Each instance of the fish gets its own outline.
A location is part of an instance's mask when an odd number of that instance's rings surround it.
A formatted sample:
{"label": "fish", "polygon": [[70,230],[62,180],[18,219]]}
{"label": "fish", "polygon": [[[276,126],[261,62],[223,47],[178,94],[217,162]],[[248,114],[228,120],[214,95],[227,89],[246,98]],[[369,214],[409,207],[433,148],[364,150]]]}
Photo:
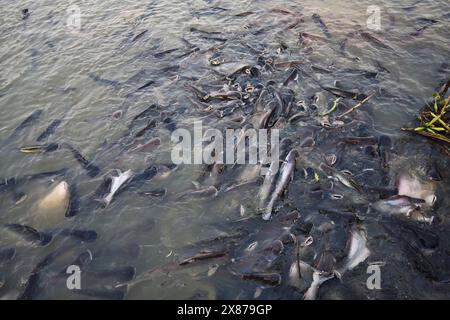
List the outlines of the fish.
{"label": "fish", "polygon": [[224,191],[225,192],[235,191],[235,190],[243,188],[245,189],[251,186],[257,186],[261,185],[264,180],[262,180],[264,179],[260,176],[255,177],[255,178],[232,185],[225,188]]}
{"label": "fish", "polygon": [[184,259],[178,263],[181,267],[182,266],[195,262],[210,259],[218,258],[226,256],[227,252],[226,250],[211,250],[213,251],[207,250],[203,250],[198,253],[190,257]]}
{"label": "fish", "polygon": [[286,79],[283,83],[282,85],[285,86],[289,85],[290,82],[293,82],[298,80],[298,71],[295,67],[294,69]]}
{"label": "fish", "polygon": [[181,48],[171,48],[173,49],[169,49],[164,51],[158,52],[153,55],[156,58],[162,58],[166,55],[179,50]]}
{"label": "fish", "polygon": [[134,42],[140,38],[149,31],[147,30],[148,29],[144,30],[135,36],[133,38],[131,41],[132,42]]}
{"label": "fish", "polygon": [[391,47],[387,45],[377,38],[366,31],[360,30],[359,34],[361,35],[363,39],[367,40],[367,41],[380,47],[394,51],[395,50]]}
{"label": "fish", "polygon": [[113,279],[116,281],[129,281],[133,280],[136,274],[136,268],[132,266],[124,266],[126,267],[121,267],[109,269],[99,270],[92,270],[90,269],[82,271],[85,275],[95,277],[93,278],[108,279]]}
{"label": "fish", "polygon": [[280,176],[274,191],[262,217],[264,221],[265,220],[269,220],[271,217],[273,209],[275,202],[281,195],[286,188],[288,184],[293,178],[295,167],[296,157],[297,151],[293,148],[288,154],[283,164],[280,169]]}
{"label": "fish", "polygon": [[12,248],[1,248],[0,246],[0,266],[1,266],[7,262],[13,260],[16,254],[16,249],[11,247]]}
{"label": "fish", "polygon": [[278,273],[264,272],[249,272],[245,273],[235,273],[235,275],[239,276],[241,279],[246,280],[251,280],[255,281],[260,282],[266,285],[275,286],[280,285],[282,279],[280,274]]}
{"label": "fish", "polygon": [[331,35],[326,24],[323,21],[319,14],[315,13],[312,16],[312,20],[320,27],[327,38],[331,38]]}
{"label": "fish", "polygon": [[304,294],[303,300],[314,300],[316,299],[319,288],[323,283],[333,278],[335,276],[332,274],[328,274],[321,271],[314,270],[313,275],[313,280],[310,287],[307,290]]}
{"label": "fish", "polygon": [[97,232],[93,230],[68,229],[57,229],[52,232],[55,236],[58,235],[75,238],[83,242],[90,243],[90,242],[94,242],[97,238]]}
{"label": "fish", "polygon": [[34,111],[24,120],[15,128],[9,137],[9,139],[13,139],[15,137],[21,132],[28,127],[33,125],[40,117],[42,114],[43,110],[42,109],[38,109]]}
{"label": "fish", "polygon": [[124,172],[117,170],[118,177],[113,176],[110,178],[112,182],[111,183],[110,191],[108,193],[104,198],[103,200],[105,207],[109,205],[113,199],[114,196],[119,190],[121,188],[125,185],[125,183],[129,182],[130,180],[134,175],[133,171],[132,170],[128,170]]}
{"label": "fish", "polygon": [[90,161],[85,158],[79,151],[74,148],[71,144],[65,142],[61,144],[61,146],[71,151],[74,157],[82,166],[87,172],[90,177],[94,177],[98,175],[99,174],[101,170],[94,164]]}
{"label": "fish", "polygon": [[42,288],[40,282],[41,278],[41,274],[44,270],[49,265],[58,257],[65,252],[62,248],[56,250],[49,254],[34,267],[29,277],[26,282],[23,290],[17,298],[19,300],[29,300],[35,298],[36,296]]}
{"label": "fish", "polygon": [[90,73],[89,76],[90,78],[98,83],[99,83],[103,85],[111,86],[116,87],[120,84],[119,82],[115,80],[111,80],[102,78],[95,74],[94,73]]}
{"label": "fish", "polygon": [[428,206],[433,206],[437,199],[435,192],[435,184],[431,182],[425,183],[419,180],[420,179],[409,174],[403,173],[399,175],[397,183],[398,195],[402,196],[406,196],[412,198],[424,200]]}
{"label": "fish", "polygon": [[367,96],[367,95],[356,92],[349,91],[334,87],[326,86],[321,86],[323,89],[339,97],[350,98],[350,99],[359,100],[363,100],[368,97]]}
{"label": "fish", "polygon": [[70,216],[71,202],[70,189],[69,185],[66,181],[62,181],[57,183],[47,195],[37,203],[34,215],[42,217],[51,218],[49,217],[55,218],[59,217]]}
{"label": "fish", "polygon": [[[278,169],[280,160],[274,155],[271,159],[270,165],[266,174],[262,185],[259,191],[258,196],[259,200],[259,204],[261,207],[265,205],[265,203],[274,187],[275,180],[280,171]],[[283,139],[280,144],[279,149],[279,156],[282,156],[286,153],[292,142],[290,139]],[[274,154],[275,150],[271,150],[271,154]]]}
{"label": "fish", "polygon": [[26,9],[22,9],[21,12],[22,16],[22,20],[25,20],[29,18],[30,14],[30,12],[28,8],[24,8]]}
{"label": "fish", "polygon": [[432,223],[435,217],[427,217],[420,212],[420,208],[425,204],[425,200],[411,198],[407,196],[401,195],[395,195],[386,199],[382,199],[373,203],[371,207],[377,211],[382,213],[386,213],[392,215],[402,215],[421,222]]}
{"label": "fish", "polygon": [[324,171],[327,175],[331,176],[336,180],[343,184],[345,186],[351,189],[358,191],[358,193],[362,194],[364,190],[363,190],[362,186],[357,183],[350,175],[344,171],[339,171],[334,168],[329,166],[322,162],[319,166],[320,169]]}
{"label": "fish", "polygon": [[345,272],[350,271],[363,262],[369,257],[371,253],[367,245],[367,240],[365,231],[361,228],[355,225],[349,230],[349,238],[347,246],[347,255],[342,264],[339,268],[333,271],[336,276],[341,279]]}
{"label": "fish", "polygon": [[157,110],[159,106],[156,104],[151,104],[151,105],[141,112],[135,116],[133,118],[129,125],[128,124],[128,129],[130,129],[130,130],[136,126],[136,124],[140,122],[140,120],[145,119],[154,114],[156,108]]}
{"label": "fish", "polygon": [[62,169],[48,172],[44,172],[33,174],[27,175],[20,177],[13,177],[9,178],[1,179],[0,186],[0,193],[5,192],[11,189],[24,184],[28,183],[28,182],[40,179],[45,179],[52,180],[57,178],[66,174],[68,170],[66,167]]}
{"label": "fish", "polygon": [[214,186],[209,186],[203,188],[192,190],[188,190],[179,194],[177,198],[179,200],[187,198],[185,197],[202,198],[212,198],[216,196],[217,196],[218,192],[217,188]]}
{"label": "fish", "polygon": [[57,128],[62,122],[62,120],[58,119],[54,119],[46,129],[45,131],[40,134],[36,140],[36,141],[40,142],[45,140],[54,133]]}
{"label": "fish", "polygon": [[180,59],[190,55],[200,50],[200,48],[196,47],[186,52],[175,57],[176,59]]}
{"label": "fish", "polygon": [[141,90],[150,86],[156,83],[152,80],[150,80],[148,81],[144,84],[141,86],[137,88],[137,91]]}
{"label": "fish", "polygon": [[18,224],[12,223],[14,224],[4,224],[0,226],[0,228],[11,232],[19,236],[24,240],[29,243],[33,245],[40,246],[45,246],[49,244],[53,238],[52,234],[37,231],[37,230],[29,226],[25,225]]}
{"label": "fish", "polygon": [[134,147],[128,151],[126,152],[151,152],[157,149],[158,149],[161,144],[161,139],[160,139],[156,137],[156,138],[151,139],[148,141],[144,143],[141,143]]}
{"label": "fish", "polygon": [[84,288],[80,289],[74,290],[72,292],[78,295],[81,295],[96,298],[111,300],[123,300],[125,296],[125,292],[123,290],[119,289],[94,288],[82,289]]}
{"label": "fish", "polygon": [[388,168],[389,164],[390,157],[390,153],[392,150],[392,142],[388,135],[383,135],[379,137],[378,142],[378,146],[379,154],[381,159],[381,163],[383,168]]}
{"label": "fish", "polygon": [[139,192],[140,195],[156,197],[164,197],[167,193],[167,189],[154,189],[156,190],[151,190],[147,191]]}

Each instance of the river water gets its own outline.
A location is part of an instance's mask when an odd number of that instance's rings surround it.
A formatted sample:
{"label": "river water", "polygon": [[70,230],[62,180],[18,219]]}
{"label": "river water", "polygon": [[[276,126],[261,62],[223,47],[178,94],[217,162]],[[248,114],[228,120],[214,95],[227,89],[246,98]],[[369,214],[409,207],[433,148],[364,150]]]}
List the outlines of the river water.
{"label": "river water", "polygon": [[[229,166],[217,183],[200,181],[205,168],[200,165],[171,166],[171,132],[178,127],[192,131],[194,120],[202,120],[205,127],[222,129],[243,127],[228,119],[234,115],[218,118],[202,111],[195,102],[202,103],[186,86],[191,85],[209,92],[224,84],[223,75],[233,73],[237,64],[256,66],[260,56],[266,58],[261,77],[255,80],[264,86],[270,79],[279,87],[293,69],[276,67],[279,62],[301,60],[298,78],[286,86],[295,94],[295,101],[305,100],[308,105],[312,95],[328,85],[375,95],[357,112],[369,123],[367,136],[387,136],[394,142],[387,179],[362,174],[373,164],[362,155],[364,147],[338,151],[336,167],[352,171],[360,184],[392,187],[399,173],[405,171],[427,180],[431,171],[440,171],[440,179],[433,180],[437,193],[433,224],[413,223],[414,227],[438,240],[438,246],[404,247],[409,235],[402,221],[363,220],[371,255],[341,281],[332,279],[321,286],[319,298],[328,299],[407,299],[450,298],[450,240],[448,236],[448,158],[435,143],[399,130],[411,123],[442,81],[448,79],[450,4],[446,1],[290,1],[71,1],[23,1],[19,4],[3,0],[0,15],[0,129],[1,136],[0,177],[5,179],[66,168],[65,181],[75,186],[80,208],[76,217],[53,220],[36,217],[36,203],[50,187],[49,179],[36,179],[19,188],[26,196],[23,201],[12,201],[10,195],[1,194],[0,224],[28,224],[39,230],[70,228],[97,231],[95,242],[82,242],[60,235],[44,246],[31,245],[5,231],[0,236],[0,248],[15,248],[15,257],[0,265],[0,298],[15,299],[30,285],[29,276],[38,263],[54,251],[64,253],[41,269],[39,282],[33,283],[33,299],[103,298],[100,294],[83,295],[66,287],[64,269],[81,253],[89,250],[93,258],[87,270],[109,270],[134,266],[138,281],[123,287],[130,280],[81,272],[81,288],[123,293],[125,299],[218,299],[269,298],[302,299],[305,289],[289,284],[288,270],[294,256],[287,245],[275,268],[283,276],[280,285],[269,285],[237,276],[232,262],[243,256],[241,248],[255,241],[262,243],[284,228],[261,219],[257,211],[258,186],[247,186],[238,192],[222,193],[212,198],[176,198],[181,192],[195,188],[192,181],[215,186],[220,190],[241,180],[248,168]],[[300,176],[303,167],[318,168],[321,155],[336,152],[339,137],[350,132],[321,128],[316,122],[312,128],[316,142],[308,151],[300,150],[296,171],[287,195],[277,203],[281,216],[288,209],[299,210],[303,224],[311,223],[316,245],[305,257],[311,265],[328,245],[336,243],[331,232],[324,232],[322,224],[332,221],[346,235],[348,225],[338,217],[317,219],[319,205],[339,212],[348,207],[310,194]],[[117,169],[141,172],[152,164],[169,171],[122,192],[105,208],[95,205],[95,191],[102,181]],[[234,243],[226,256],[185,268],[172,266],[193,252],[185,246],[218,237],[232,235],[243,230],[245,234]],[[159,148],[145,152],[126,152],[134,141],[127,138],[132,119],[153,104],[159,105],[150,114],[157,124],[142,135],[142,142],[158,137],[161,142]],[[91,177],[67,149],[41,154],[23,154],[18,147],[51,143],[68,143],[101,169],[99,174]],[[368,263],[382,261],[382,290],[369,290],[366,285]],[[304,139],[308,121],[282,126],[280,137],[290,137],[295,146]],[[9,139],[11,133],[28,116],[37,110],[42,110],[38,120]],[[40,143],[35,140],[55,118],[62,121],[54,133]],[[139,192],[166,188],[167,194],[163,197],[144,195]],[[380,14],[379,25],[374,25],[373,14],[373,5]],[[404,232],[403,242],[387,231]],[[348,107],[357,104],[353,99],[343,99]],[[326,99],[332,102],[336,97],[326,91]],[[210,64],[215,57],[223,63],[219,66]],[[366,32],[382,42],[363,37]],[[29,16],[24,20],[22,11],[29,8]],[[148,275],[147,270],[168,266]],[[273,59],[275,68],[267,65],[268,58]],[[296,232],[307,232],[296,225]]]}

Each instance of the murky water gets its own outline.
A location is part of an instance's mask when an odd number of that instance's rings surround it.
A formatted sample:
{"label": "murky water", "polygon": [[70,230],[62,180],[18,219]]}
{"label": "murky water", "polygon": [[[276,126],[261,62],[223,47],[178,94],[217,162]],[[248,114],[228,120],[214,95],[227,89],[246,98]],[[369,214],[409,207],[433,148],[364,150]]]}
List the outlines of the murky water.
{"label": "murky water", "polygon": [[[272,256],[265,251],[244,251],[253,242],[263,247],[281,237],[287,226],[278,220],[292,210],[300,211],[300,222],[288,226],[295,236],[311,234],[315,239],[302,258],[312,266],[324,252],[331,252],[337,260],[343,260],[349,222],[346,217],[365,214],[370,203],[379,199],[378,193],[368,190],[370,200],[341,185],[334,191],[310,188],[314,181],[303,178],[303,168],[312,167],[324,182],[329,177],[318,169],[325,155],[337,154],[336,169],[349,170],[363,187],[393,188],[399,173],[406,172],[432,184],[438,198],[430,214],[436,217],[431,225],[402,218],[385,220],[382,214],[358,222],[367,235],[370,256],[341,280],[334,278],[321,286],[318,297],[326,299],[353,298],[363,299],[384,298],[450,298],[450,241],[448,235],[448,159],[437,145],[399,130],[411,123],[438,85],[449,77],[442,65],[450,59],[449,7],[448,1],[363,1],[356,4],[352,1],[152,1],[110,1],[75,1],[81,17],[76,21],[66,2],[54,1],[0,2],[0,127],[1,137],[0,176],[5,179],[68,168],[63,179],[76,188],[79,212],[72,218],[44,218],[37,204],[52,187],[50,178],[33,179],[1,195],[0,224],[26,224],[40,231],[59,229],[95,230],[98,238],[90,243],[59,234],[46,246],[32,245],[3,230],[1,234],[0,248],[16,248],[15,256],[0,264],[0,298],[15,299],[31,287],[29,297],[36,299],[61,298],[118,298],[141,299],[302,298],[308,285],[293,285],[288,276],[290,264],[296,260],[295,245],[286,244],[269,269],[282,275],[279,285],[242,278],[242,272],[255,271],[255,259]],[[253,166],[230,166],[213,182],[201,178],[206,168],[196,165],[171,166],[171,132],[176,128],[193,129],[194,120],[202,120],[205,128],[239,128],[252,121],[253,97],[222,119],[201,109],[199,100],[186,86],[191,85],[210,93],[230,82],[222,77],[236,71],[236,66],[257,66],[261,74],[248,81],[257,88],[273,81],[278,89],[294,69],[277,67],[277,63],[300,60],[298,78],[285,86],[294,92],[295,102],[304,100],[308,106],[315,92],[322,92],[329,103],[337,98],[322,87],[337,87],[375,95],[354,115],[363,126],[324,129],[312,118],[282,125],[280,137],[289,137],[299,152],[295,175],[286,195],[277,203],[274,221],[262,221],[258,211],[258,185],[247,186],[235,192],[222,192],[228,186],[254,176]],[[123,190],[106,209],[100,206],[94,190],[117,169],[139,173],[155,164],[159,175]],[[365,144],[341,148],[340,137],[369,136],[377,138],[388,135],[393,142],[388,169],[379,167],[379,157],[371,158]],[[88,174],[67,148],[41,154],[19,153],[19,147],[53,142],[70,144],[102,170],[98,175]],[[173,267],[181,260],[200,251],[187,245],[222,236],[220,250],[227,253],[194,265]],[[65,269],[84,251],[93,255],[81,280],[81,288],[99,290],[88,295],[67,289]],[[219,188],[218,196],[205,199],[177,198],[181,192],[194,188],[193,181]],[[382,261],[382,290],[369,290],[366,285],[368,263]],[[381,32],[367,29],[367,6],[377,5],[381,13]],[[129,151],[136,147],[133,137],[141,133],[140,144],[158,136],[161,145],[146,152]],[[35,110],[43,110],[36,122],[10,137],[15,128]],[[52,135],[40,142],[35,141],[54,119],[62,120]],[[145,119],[131,128],[132,119],[153,104],[158,104]],[[167,189],[165,197],[144,195],[143,191]],[[299,147],[311,131],[315,144],[310,148]],[[47,264],[38,264],[55,251],[57,255]],[[128,279],[128,268],[136,268],[135,280]],[[331,200],[330,193],[342,193],[342,200]],[[34,269],[40,275],[38,280],[28,278]],[[245,116],[243,123],[229,120],[236,116]],[[357,102],[346,98],[342,102],[351,107]],[[366,31],[382,43],[363,37]],[[431,172],[439,172],[439,179],[430,180]],[[218,244],[206,242],[203,249],[210,249]],[[151,118],[155,124],[140,132]],[[23,20],[23,8],[29,8],[29,16]],[[223,63],[217,67],[210,62],[216,58]],[[116,270],[107,275],[98,270]],[[327,27],[319,25],[317,14]],[[329,215],[320,210],[334,211]]]}

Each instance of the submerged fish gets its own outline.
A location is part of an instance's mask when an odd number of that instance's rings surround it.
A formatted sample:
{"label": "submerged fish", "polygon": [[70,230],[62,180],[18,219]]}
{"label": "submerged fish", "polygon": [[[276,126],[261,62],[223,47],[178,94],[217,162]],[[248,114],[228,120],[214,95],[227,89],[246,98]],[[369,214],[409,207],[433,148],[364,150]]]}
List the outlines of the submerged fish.
{"label": "submerged fish", "polygon": [[331,35],[326,24],[323,21],[319,14],[315,13],[312,16],[312,20],[320,27],[327,38],[331,38]]}
{"label": "submerged fish", "polygon": [[39,110],[36,110],[32,113],[16,127],[9,137],[9,140],[13,138],[26,128],[34,124],[40,117],[43,111],[42,109],[37,109]]}
{"label": "submerged fish", "polygon": [[180,194],[177,199],[179,200],[184,199],[188,197],[197,198],[210,198],[215,197],[218,193],[218,189],[214,186],[210,186],[202,188],[193,190],[188,190]]}
{"label": "submerged fish", "polygon": [[90,73],[89,76],[90,78],[98,83],[103,84],[101,85],[106,85],[115,87],[119,85],[120,84],[119,82],[115,80],[111,80],[102,78],[99,76],[93,73]]}
{"label": "submerged fish", "polygon": [[387,45],[377,38],[369,33],[369,32],[360,30],[362,31],[359,32],[363,39],[364,39],[380,47],[388,49],[393,50],[393,48]]}
{"label": "submerged fish", "polygon": [[125,294],[124,290],[118,289],[96,288],[91,288],[89,289],[81,289],[73,290],[72,292],[76,294],[95,298],[111,300],[123,300],[125,296]]}
{"label": "submerged fish", "polygon": [[53,238],[51,234],[40,232],[33,228],[29,226],[18,224],[5,224],[0,226],[3,229],[9,231],[18,235],[24,240],[34,245],[40,246],[44,246],[50,243]]}
{"label": "submerged fish", "polygon": [[40,142],[46,139],[55,132],[55,131],[60,124],[61,124],[62,120],[58,119],[54,119],[46,129],[45,131],[40,134],[36,140],[36,141]]}
{"label": "submerged fish", "polygon": [[11,260],[15,257],[16,253],[16,249],[14,248],[0,248],[0,266],[7,262]]}

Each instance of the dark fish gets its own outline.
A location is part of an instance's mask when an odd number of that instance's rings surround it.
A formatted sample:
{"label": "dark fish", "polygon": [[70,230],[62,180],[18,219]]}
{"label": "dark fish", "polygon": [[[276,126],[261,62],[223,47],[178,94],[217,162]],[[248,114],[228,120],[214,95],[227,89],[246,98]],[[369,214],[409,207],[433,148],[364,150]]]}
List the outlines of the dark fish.
{"label": "dark fish", "polygon": [[228,41],[228,39],[224,38],[208,36],[204,35],[200,36],[200,38],[207,40],[217,41],[220,42],[224,43]]}
{"label": "dark fish", "polygon": [[293,70],[287,78],[283,83],[283,86],[285,86],[289,85],[290,82],[297,81],[298,79],[298,70],[294,68]]}
{"label": "dark fish", "polygon": [[359,32],[363,39],[364,39],[380,47],[388,49],[393,50],[393,48],[387,45],[377,38],[369,33],[369,32],[360,30],[362,31]]}
{"label": "dark fish", "polygon": [[123,290],[117,289],[110,289],[98,288],[100,289],[94,288],[96,289],[83,289],[73,290],[72,292],[76,294],[96,298],[111,300],[123,300],[125,296],[125,292]]}
{"label": "dark fish", "polygon": [[143,172],[136,175],[132,178],[130,182],[130,186],[136,187],[142,183],[144,181],[151,180],[158,172],[158,170],[156,166],[152,165],[151,166],[144,170]]}
{"label": "dark fish", "polygon": [[304,22],[305,21],[301,18],[295,18],[291,24],[289,24],[286,28],[285,26],[285,30],[290,30],[296,28],[299,24]]}
{"label": "dark fish", "polygon": [[22,20],[26,20],[30,15],[29,9],[27,8],[23,9],[21,11],[22,16]]}
{"label": "dark fish", "polygon": [[154,110],[158,108],[158,105],[156,104],[152,104],[143,111],[134,117],[130,123],[128,127],[131,130],[139,120],[144,119],[148,117],[154,113]]}
{"label": "dark fish", "polygon": [[28,242],[34,245],[43,246],[47,245],[54,238],[51,234],[40,232],[33,228],[29,226],[18,224],[5,224],[0,227],[18,235],[23,239]]}
{"label": "dark fish", "polygon": [[167,189],[157,189],[153,190],[145,191],[139,193],[139,194],[147,196],[158,197],[162,197],[166,195],[167,191]]}
{"label": "dark fish", "polygon": [[366,78],[371,79],[375,78],[378,74],[377,72],[367,70],[355,69],[343,69],[341,71],[347,74],[358,75],[364,76]]}
{"label": "dark fish", "polygon": [[248,272],[250,273],[235,274],[244,280],[251,280],[263,283],[268,285],[275,286],[281,284],[281,275],[278,273],[255,272],[254,272]]}
{"label": "dark fish", "polygon": [[389,162],[390,158],[390,153],[392,149],[392,142],[389,136],[383,135],[379,137],[378,144],[378,148],[381,159],[382,166],[387,169]]}
{"label": "dark fish", "polygon": [[157,122],[153,119],[151,119],[145,127],[136,133],[135,137],[137,138],[141,137],[148,131],[156,127]]}
{"label": "dark fish", "polygon": [[101,270],[87,270],[83,272],[86,275],[92,276],[96,278],[107,279],[113,279],[116,281],[130,281],[134,278],[136,274],[136,270],[135,267],[131,266],[124,266],[126,267],[121,267],[117,268]]}
{"label": "dark fish", "polygon": [[16,249],[14,248],[0,248],[0,266],[6,262],[10,261],[11,260],[15,257],[16,251]]}
{"label": "dark fish", "polygon": [[180,49],[178,48],[172,48],[174,49],[170,49],[156,53],[154,55],[155,58],[161,58],[168,54],[169,54],[178,50]]}
{"label": "dark fish", "polygon": [[41,261],[36,265],[32,271],[30,276],[27,281],[24,289],[17,299],[20,300],[29,300],[35,298],[36,296],[42,288],[40,283],[41,277],[41,272],[57,258],[61,254],[65,252],[62,248],[53,252],[48,255]]}
{"label": "dark fish", "polygon": [[96,240],[97,238],[97,232],[90,230],[69,229],[61,229],[63,230],[58,230],[53,234],[63,236],[72,237],[84,242],[92,242]]}
{"label": "dark fish", "polygon": [[207,31],[201,30],[197,28],[193,27],[191,27],[190,30],[190,32],[200,33],[210,35],[218,35],[222,34],[222,32],[214,31]]}
{"label": "dark fish", "polygon": [[58,119],[54,119],[46,129],[44,132],[42,132],[36,140],[40,142],[46,139],[55,132],[55,131],[60,124],[61,124],[62,120]]}
{"label": "dark fish", "polygon": [[247,17],[247,16],[255,14],[255,12],[251,11],[247,11],[233,15],[236,17]]}
{"label": "dark fish", "polygon": [[316,41],[327,42],[327,39],[320,36],[319,36],[312,34],[304,32],[301,32],[299,36],[299,38],[303,40],[304,39],[308,39]]}
{"label": "dark fish", "polygon": [[341,97],[348,98],[356,100],[362,100],[368,97],[366,96],[368,95],[358,93],[356,92],[349,91],[342,89],[334,87],[324,86],[322,86],[323,89],[337,96]]}
{"label": "dark fish", "polygon": [[191,48],[195,47],[195,45],[188,41],[186,38],[182,37],[180,39],[183,43],[183,44],[189,48]]}
{"label": "dark fish", "polygon": [[118,81],[106,79],[102,78],[95,74],[91,73],[89,75],[90,78],[99,83],[105,85],[112,86],[114,87],[119,85],[119,83]]}
{"label": "dark fish", "polygon": [[275,64],[275,68],[287,68],[294,67],[296,66],[304,63],[304,61],[300,60],[291,60],[293,61],[289,61],[277,62]]}
{"label": "dark fish", "polygon": [[326,25],[323,21],[319,14],[315,13],[312,16],[312,20],[320,27],[327,38],[331,38],[331,34],[330,34],[327,26]]}
{"label": "dark fish", "polygon": [[326,68],[315,65],[313,65],[312,64],[311,69],[315,72],[326,74],[330,74],[332,71]]}
{"label": "dark fish", "polygon": [[204,250],[190,257],[185,259],[180,262],[179,263],[180,266],[186,265],[195,262],[204,260],[209,259],[217,258],[226,256],[227,253],[226,250],[220,250],[214,251]]}
{"label": "dark fish", "polygon": [[200,50],[200,48],[196,47],[182,54],[175,57],[176,58],[178,59],[183,58],[192,54],[193,53],[194,53]]}
{"label": "dark fish", "polygon": [[148,30],[145,30],[141,32],[134,37],[131,41],[134,42],[140,38],[146,33],[147,33]]}
{"label": "dark fish", "polygon": [[64,175],[67,171],[69,169],[65,168],[60,170],[35,174],[23,176],[18,178],[14,177],[10,178],[2,179],[0,185],[0,192],[3,192],[15,187],[16,186],[24,184],[32,180],[52,177],[56,177]]}
{"label": "dark fish", "polygon": [[88,160],[77,150],[71,145],[68,143],[64,143],[60,146],[63,146],[71,151],[74,157],[82,166],[87,172],[90,177],[94,177],[98,175],[101,171],[98,167]]}
{"label": "dark fish", "polygon": [[145,85],[140,86],[137,90],[140,90],[148,87],[154,84],[155,82],[153,80],[149,80],[149,81],[144,84]]}
{"label": "dark fish", "polygon": [[26,128],[34,124],[40,117],[42,113],[42,111],[43,110],[40,109],[36,110],[17,126],[12,133],[9,138],[10,139],[14,138],[14,137]]}

